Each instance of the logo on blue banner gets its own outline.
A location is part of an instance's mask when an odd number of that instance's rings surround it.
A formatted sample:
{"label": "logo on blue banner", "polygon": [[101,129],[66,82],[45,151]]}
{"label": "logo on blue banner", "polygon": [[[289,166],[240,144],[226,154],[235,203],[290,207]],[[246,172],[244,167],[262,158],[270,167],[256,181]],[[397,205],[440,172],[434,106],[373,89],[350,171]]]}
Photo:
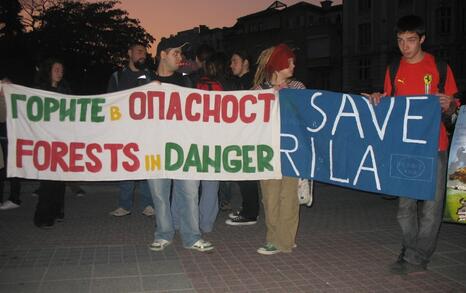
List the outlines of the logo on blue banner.
{"label": "logo on blue banner", "polygon": [[333,184],[378,193],[421,199],[433,199],[436,181],[435,174],[438,152],[438,141],[440,121],[440,109],[438,98],[432,96],[386,97],[376,107],[364,96],[324,91],[284,89],[280,91],[282,175],[312,179]]}

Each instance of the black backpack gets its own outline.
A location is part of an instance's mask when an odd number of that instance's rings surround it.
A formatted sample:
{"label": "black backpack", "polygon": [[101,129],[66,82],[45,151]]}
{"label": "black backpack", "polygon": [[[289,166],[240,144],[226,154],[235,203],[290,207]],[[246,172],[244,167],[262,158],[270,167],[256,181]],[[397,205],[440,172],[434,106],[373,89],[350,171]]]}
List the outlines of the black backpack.
{"label": "black backpack", "polygon": [[[444,93],[445,91],[445,86],[447,70],[447,63],[443,60],[439,58],[435,58],[435,59],[437,70],[439,74],[439,78],[438,89],[440,93]],[[395,78],[398,71],[401,59],[399,58],[395,58],[389,65],[389,72],[392,89],[391,96],[394,96],[395,90],[396,90],[395,85]]]}

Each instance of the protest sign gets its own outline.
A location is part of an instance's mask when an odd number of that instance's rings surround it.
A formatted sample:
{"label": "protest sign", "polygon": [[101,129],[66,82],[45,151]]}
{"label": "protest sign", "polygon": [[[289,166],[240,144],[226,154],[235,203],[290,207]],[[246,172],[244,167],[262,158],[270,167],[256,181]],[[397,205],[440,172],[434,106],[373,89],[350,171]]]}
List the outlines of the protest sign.
{"label": "protest sign", "polygon": [[282,171],[282,175],[307,178],[338,185],[373,192],[422,199],[431,199],[434,195],[440,119],[440,109],[438,98],[431,96],[421,96],[384,98],[378,106],[372,105],[367,98],[358,95],[312,90],[285,90],[280,91]]}
{"label": "protest sign", "polygon": [[372,105],[365,97],[325,91],[284,89],[279,92],[280,100],[275,90],[218,92],[184,88],[172,85],[152,83],[141,87],[115,93],[92,96],[70,96],[13,85],[5,85],[9,147],[8,176],[36,179],[63,180],[87,180],[91,181],[157,178],[218,180],[244,180],[277,179],[283,175],[311,179],[372,192],[429,200],[434,195],[440,116],[439,100],[434,96],[387,97],[377,106]]}
{"label": "protest sign", "polygon": [[8,112],[7,119],[9,146],[8,176],[36,179],[59,180],[124,180],[154,178],[227,180],[255,180],[281,177],[279,150],[279,103],[273,90],[218,92],[184,88],[168,84],[150,84],[124,91],[93,96],[70,96],[9,84],[4,86]]}
{"label": "protest sign", "polygon": [[446,195],[444,215],[444,220],[448,222],[461,223],[466,224],[466,106],[461,106],[456,122],[454,133],[451,145],[448,166],[447,190]]}

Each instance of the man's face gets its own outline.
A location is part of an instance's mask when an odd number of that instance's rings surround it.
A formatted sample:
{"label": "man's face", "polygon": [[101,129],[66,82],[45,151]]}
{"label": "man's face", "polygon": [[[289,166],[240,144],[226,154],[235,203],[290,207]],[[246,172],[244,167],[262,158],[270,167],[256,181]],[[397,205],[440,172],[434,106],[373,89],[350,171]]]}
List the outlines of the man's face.
{"label": "man's face", "polygon": [[239,56],[236,54],[234,54],[231,58],[231,60],[230,67],[234,76],[239,76],[241,73],[243,69],[244,64],[244,60]]}
{"label": "man's face", "polygon": [[182,61],[182,54],[181,48],[172,48],[167,51],[162,51],[161,57],[166,66],[167,69],[174,72],[175,71],[179,69],[181,61]]}
{"label": "man's face", "polygon": [[145,47],[141,45],[136,45],[129,49],[128,51],[129,61],[135,65],[135,67],[137,67],[144,64],[146,59],[147,52]]}
{"label": "man's face", "polygon": [[415,32],[403,32],[397,34],[397,38],[398,46],[403,57],[409,60],[414,58],[418,56],[418,54],[422,51],[421,46],[424,41],[425,37],[426,36],[419,37],[419,35]]}
{"label": "man's face", "polygon": [[51,68],[51,81],[55,83],[59,83],[62,79],[63,78],[64,70],[63,65],[59,63],[54,63]]}

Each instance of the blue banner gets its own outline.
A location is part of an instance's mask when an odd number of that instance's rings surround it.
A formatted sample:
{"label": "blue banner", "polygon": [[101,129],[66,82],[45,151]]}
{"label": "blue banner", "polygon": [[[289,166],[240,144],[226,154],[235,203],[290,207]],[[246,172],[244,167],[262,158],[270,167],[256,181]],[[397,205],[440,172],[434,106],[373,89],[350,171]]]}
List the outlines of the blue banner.
{"label": "blue banner", "polygon": [[313,179],[323,182],[377,193],[421,199],[433,199],[435,190],[440,118],[440,105],[436,96],[385,97],[377,107],[373,105],[363,96],[324,91],[282,89],[280,93],[281,129],[281,151],[282,175],[288,176]]}

